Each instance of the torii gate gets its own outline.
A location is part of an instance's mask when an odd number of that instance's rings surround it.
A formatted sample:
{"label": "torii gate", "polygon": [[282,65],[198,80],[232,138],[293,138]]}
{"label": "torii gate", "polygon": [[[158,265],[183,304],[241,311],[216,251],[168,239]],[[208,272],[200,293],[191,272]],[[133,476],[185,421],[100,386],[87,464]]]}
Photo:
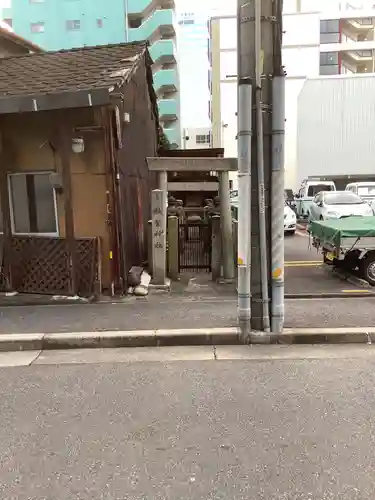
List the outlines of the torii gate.
{"label": "torii gate", "polygon": [[[232,280],[235,276],[233,248],[232,221],[230,202],[229,171],[237,171],[238,167],[238,163],[236,158],[193,158],[171,157],[153,157],[147,159],[149,171],[158,172],[158,193],[154,192],[153,198],[157,206],[158,218],[158,228],[163,218],[164,244],[158,241],[159,254],[158,263],[155,267],[153,273],[159,275],[155,278],[163,285],[165,281],[165,257],[166,253],[165,236],[166,230],[165,226],[168,189],[168,172],[219,172],[220,221],[221,230],[223,261],[223,277],[227,280]],[[161,218],[160,209],[164,210]]]}

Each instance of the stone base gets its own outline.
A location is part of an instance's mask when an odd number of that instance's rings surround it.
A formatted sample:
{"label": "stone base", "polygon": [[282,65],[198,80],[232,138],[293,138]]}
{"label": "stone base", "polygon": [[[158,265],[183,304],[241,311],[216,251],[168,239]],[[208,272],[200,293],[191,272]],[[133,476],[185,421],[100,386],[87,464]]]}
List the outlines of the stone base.
{"label": "stone base", "polygon": [[149,289],[150,291],[154,290],[158,290],[168,292],[171,290],[171,280],[168,278],[166,278],[164,284],[154,284],[151,279],[151,283],[149,285]]}

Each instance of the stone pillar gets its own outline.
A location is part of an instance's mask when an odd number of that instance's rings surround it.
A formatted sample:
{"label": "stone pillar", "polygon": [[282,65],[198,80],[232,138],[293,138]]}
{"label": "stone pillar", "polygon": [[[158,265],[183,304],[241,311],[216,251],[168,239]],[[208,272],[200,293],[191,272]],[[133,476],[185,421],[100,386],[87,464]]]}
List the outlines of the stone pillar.
{"label": "stone pillar", "polygon": [[166,207],[166,193],[162,190],[153,190],[152,193],[151,203],[152,209],[152,260],[153,284],[158,285],[165,285],[166,281]]}
{"label": "stone pillar", "polygon": [[223,268],[223,279],[230,280],[234,279],[234,262],[233,249],[232,226],[232,219],[230,201],[229,172],[221,172],[220,177],[220,208],[221,230],[222,246]]}
{"label": "stone pillar", "polygon": [[168,219],[168,275],[173,279],[177,279],[179,272],[179,221],[177,216],[169,216]]}
{"label": "stone pillar", "polygon": [[159,189],[166,192],[167,194],[168,188],[168,176],[167,172],[163,171],[160,171],[158,175],[158,185]]}
{"label": "stone pillar", "polygon": [[215,281],[219,280],[221,276],[222,256],[222,243],[221,236],[220,217],[216,215],[212,217],[212,247],[211,262],[212,280]]}

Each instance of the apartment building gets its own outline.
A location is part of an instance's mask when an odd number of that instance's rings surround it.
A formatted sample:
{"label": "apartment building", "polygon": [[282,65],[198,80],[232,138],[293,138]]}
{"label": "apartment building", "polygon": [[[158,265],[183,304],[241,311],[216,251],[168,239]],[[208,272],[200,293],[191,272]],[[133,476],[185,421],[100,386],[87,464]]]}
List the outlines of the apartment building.
{"label": "apartment building", "polygon": [[158,99],[160,118],[171,147],[178,148],[181,142],[179,83],[176,34],[177,30],[174,0],[113,0],[109,1],[79,0],[11,0],[11,6],[2,9],[2,19],[12,27],[15,33],[47,50],[69,49],[75,47],[90,46],[144,40],[150,40],[150,52],[153,59],[154,86]]}
{"label": "apartment building", "polygon": [[208,49],[209,45],[208,14],[203,12],[183,11],[178,14],[178,46],[180,81],[181,111],[181,121],[183,129],[188,128],[210,127],[209,107],[210,97],[208,77],[209,65],[209,58]]}
{"label": "apartment building", "polygon": [[208,149],[212,147],[211,127],[191,127],[183,129],[182,145],[183,149]]}
{"label": "apartment building", "polygon": [[4,22],[0,21],[0,58],[31,53],[44,52],[41,48],[30,42],[15,34],[10,26]]}
{"label": "apartment building", "polygon": [[[298,96],[307,78],[329,75],[368,73],[374,71],[375,37],[375,7],[360,3],[338,2],[325,0],[319,4],[319,0],[286,0],[284,5],[283,26],[284,31],[283,46],[283,62],[287,73],[286,92],[286,136],[285,159],[286,181],[287,187],[294,187],[296,177],[297,147],[296,143],[297,129],[297,116]],[[237,76],[237,58],[236,37],[237,25],[235,15],[211,18],[210,27],[211,116],[213,147],[224,147],[226,156],[237,156]],[[319,7],[326,10],[318,11]]]}

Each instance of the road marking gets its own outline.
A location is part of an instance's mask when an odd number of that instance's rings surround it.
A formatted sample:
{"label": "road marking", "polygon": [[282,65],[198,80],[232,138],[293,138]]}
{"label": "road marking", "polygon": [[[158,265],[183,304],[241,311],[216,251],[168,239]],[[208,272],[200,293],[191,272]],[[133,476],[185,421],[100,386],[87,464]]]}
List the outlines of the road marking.
{"label": "road marking", "polygon": [[323,263],[321,262],[301,262],[297,263],[285,263],[285,268],[302,267],[319,267],[323,265]]}
{"label": "road marking", "polygon": [[362,289],[353,289],[349,290],[342,290],[343,293],[361,293],[365,294],[370,292],[370,290]]}
{"label": "road marking", "polygon": [[285,264],[310,264],[312,263],[317,264],[321,264],[322,262],[322,260],[307,260],[309,261],[301,260],[293,260],[289,261],[285,261]]}
{"label": "road marking", "polygon": [[305,237],[305,238],[310,236],[309,233],[300,231],[298,230],[297,229],[295,234],[299,236]]}

